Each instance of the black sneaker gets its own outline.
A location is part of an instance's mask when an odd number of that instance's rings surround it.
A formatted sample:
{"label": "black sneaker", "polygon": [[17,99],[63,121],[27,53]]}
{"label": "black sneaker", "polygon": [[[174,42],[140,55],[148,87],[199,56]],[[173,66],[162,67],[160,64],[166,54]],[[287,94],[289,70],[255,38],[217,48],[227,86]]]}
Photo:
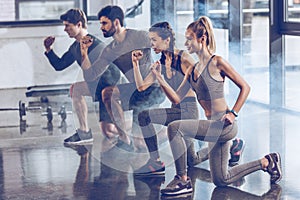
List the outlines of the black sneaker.
{"label": "black sneaker", "polygon": [[270,179],[271,184],[273,184],[277,183],[281,180],[282,176],[281,162],[281,158],[279,153],[272,153],[265,156],[265,158],[269,161],[269,165],[267,167],[265,171],[267,171],[270,175],[271,176]]}
{"label": "black sneaker", "polygon": [[91,129],[87,132],[83,131],[79,129],[77,129],[75,134],[74,134],[68,138],[64,140],[64,143],[80,145],[91,143],[93,142],[93,139]]}
{"label": "black sneaker", "polygon": [[166,188],[161,190],[162,195],[174,196],[179,195],[191,193],[193,192],[193,189],[192,184],[190,178],[188,178],[186,182],[182,180],[180,176],[176,175],[172,181],[166,186]]}
{"label": "black sneaker", "polygon": [[147,177],[156,176],[164,176],[165,174],[165,166],[163,162],[159,161],[154,161],[150,159],[147,163],[138,169],[134,171],[134,176],[138,177],[139,176],[149,176]]}
{"label": "black sneaker", "polygon": [[240,159],[245,146],[245,144],[243,140],[238,138],[237,138],[233,140],[233,144],[231,148],[230,149],[230,153],[231,157],[229,161],[229,166],[232,167],[239,164]]}
{"label": "black sneaker", "polygon": [[128,152],[134,152],[134,146],[132,141],[130,141],[130,144],[128,144],[123,141],[119,139],[118,140],[115,146],[119,148]]}

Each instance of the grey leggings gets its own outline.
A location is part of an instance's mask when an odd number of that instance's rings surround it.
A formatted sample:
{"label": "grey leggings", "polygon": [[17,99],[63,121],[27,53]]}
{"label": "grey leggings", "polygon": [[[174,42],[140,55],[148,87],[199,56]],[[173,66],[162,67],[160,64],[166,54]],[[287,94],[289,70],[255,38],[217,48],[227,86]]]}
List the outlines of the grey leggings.
{"label": "grey leggings", "polygon": [[228,163],[230,147],[230,143],[229,141],[235,137],[237,133],[237,126],[235,122],[229,125],[224,123],[219,119],[226,113],[219,113],[208,120],[180,120],[170,123],[168,127],[168,135],[176,168],[176,173],[181,176],[186,174],[186,162],[187,158],[185,153],[186,149],[184,137],[191,137],[199,140],[208,142],[208,152],[210,167],[210,171],[212,179],[215,185],[220,186],[226,186],[238,180],[244,176],[258,170],[262,169],[260,160],[253,161],[245,164],[238,165],[229,169],[228,168]]}
{"label": "grey leggings", "polygon": [[[158,145],[156,132],[153,124],[159,124],[167,126],[170,123],[176,120],[187,119],[199,119],[199,116],[196,98],[192,97],[186,97],[180,104],[174,105],[170,108],[161,108],[145,110],[141,112],[138,116],[139,124],[141,128],[146,145],[150,154],[151,159],[155,160],[159,158]],[[191,138],[185,138],[185,143],[187,150],[187,162],[189,166],[193,166],[193,161],[197,159],[199,160],[199,155],[201,158],[201,160],[206,160],[209,158],[201,155],[207,155],[208,149],[202,149],[197,153],[195,152],[193,140],[195,140]]]}

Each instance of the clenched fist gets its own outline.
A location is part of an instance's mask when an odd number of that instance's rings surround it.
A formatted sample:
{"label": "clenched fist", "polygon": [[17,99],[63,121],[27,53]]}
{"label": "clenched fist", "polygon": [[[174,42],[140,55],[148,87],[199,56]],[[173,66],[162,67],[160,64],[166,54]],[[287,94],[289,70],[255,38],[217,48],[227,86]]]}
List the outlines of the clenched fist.
{"label": "clenched fist", "polygon": [[55,37],[53,36],[47,36],[49,37],[45,38],[44,42],[44,46],[45,46],[47,52],[49,52],[50,51],[55,40]]}

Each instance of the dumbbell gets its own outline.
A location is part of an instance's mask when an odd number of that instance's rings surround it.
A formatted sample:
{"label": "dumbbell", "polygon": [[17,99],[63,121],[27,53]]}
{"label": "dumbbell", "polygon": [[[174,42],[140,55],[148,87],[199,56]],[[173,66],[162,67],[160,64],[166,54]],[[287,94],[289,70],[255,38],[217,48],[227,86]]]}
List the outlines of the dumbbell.
{"label": "dumbbell", "polygon": [[35,110],[40,110],[43,108],[39,107],[26,107],[25,103],[23,103],[20,99],[19,103],[19,107],[17,108],[0,108],[0,111],[19,111],[19,117],[21,121],[23,118],[23,116],[26,116],[26,111]]}
{"label": "dumbbell", "polygon": [[63,122],[64,120],[65,122],[66,117],[67,119],[67,114],[72,114],[72,111],[66,111],[64,104],[62,107],[61,105],[61,108],[59,112],[54,112],[52,111],[52,107],[50,106],[47,107],[46,112],[44,112],[40,115],[45,116],[47,116],[48,122],[49,123],[51,123],[53,119],[53,116],[56,115],[60,115],[60,116]]}

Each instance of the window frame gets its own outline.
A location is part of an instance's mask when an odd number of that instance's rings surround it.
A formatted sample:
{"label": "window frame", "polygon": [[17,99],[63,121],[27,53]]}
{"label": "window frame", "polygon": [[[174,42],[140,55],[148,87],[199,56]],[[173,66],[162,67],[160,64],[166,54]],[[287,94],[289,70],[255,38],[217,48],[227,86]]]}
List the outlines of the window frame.
{"label": "window frame", "polygon": [[271,14],[273,14],[275,18],[279,19],[279,33],[283,35],[289,35],[300,36],[300,22],[293,22],[287,21],[287,17],[288,11],[287,12],[288,4],[288,0],[283,0],[285,1],[280,0],[270,0],[270,4],[275,2],[276,1],[276,3],[281,10],[282,8],[281,12],[275,12]]}
{"label": "window frame", "polygon": [[[15,27],[29,27],[42,26],[57,25],[61,24],[61,23],[60,19],[55,19],[35,20],[18,20],[19,18],[19,4],[22,2],[27,2],[27,0],[15,0],[15,10],[16,16],[14,21],[0,21],[0,28]],[[79,7],[81,9],[86,13],[88,21],[89,20],[93,20],[97,17],[93,16],[89,16],[87,10],[87,0],[73,0],[75,3],[75,7]],[[36,2],[44,2],[48,0],[31,0],[29,1]],[[49,0],[52,1],[61,1],[59,0]]]}

